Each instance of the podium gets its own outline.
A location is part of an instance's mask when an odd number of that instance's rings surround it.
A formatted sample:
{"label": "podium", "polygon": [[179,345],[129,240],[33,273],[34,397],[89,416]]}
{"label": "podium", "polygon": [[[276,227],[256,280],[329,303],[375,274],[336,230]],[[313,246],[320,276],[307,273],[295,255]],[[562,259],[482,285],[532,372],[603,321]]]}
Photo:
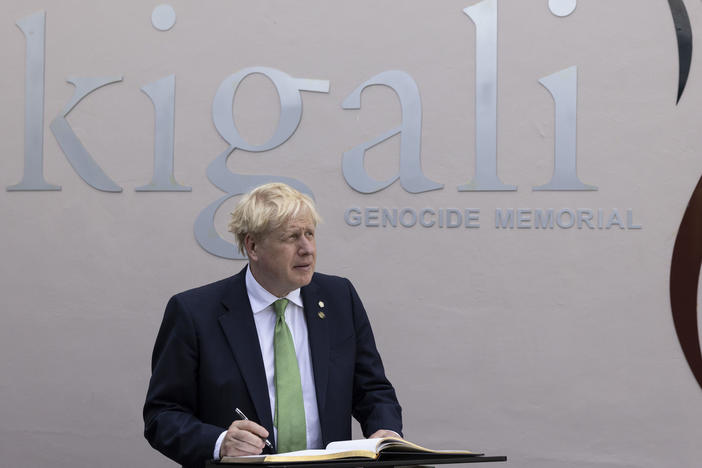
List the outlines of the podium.
{"label": "podium", "polygon": [[279,463],[254,463],[250,464],[238,463],[223,463],[216,461],[208,461],[205,466],[209,468],[227,466],[233,468],[264,468],[268,467],[275,468],[363,468],[424,466],[428,465],[478,463],[491,462],[507,462],[506,456],[466,455],[444,456],[446,455],[408,453],[393,453],[391,457],[385,458],[381,457],[375,460],[365,459],[345,459],[317,462]]}

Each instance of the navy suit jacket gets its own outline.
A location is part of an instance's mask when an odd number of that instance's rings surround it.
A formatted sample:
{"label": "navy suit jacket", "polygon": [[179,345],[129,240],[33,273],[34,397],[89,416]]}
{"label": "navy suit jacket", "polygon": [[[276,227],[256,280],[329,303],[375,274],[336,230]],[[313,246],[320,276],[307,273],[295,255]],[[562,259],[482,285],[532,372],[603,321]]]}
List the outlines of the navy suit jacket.
{"label": "navy suit jacket", "polygon": [[[255,324],[246,289],[245,269],[232,277],[175,295],[168,302],[152,355],[152,374],[144,407],[145,436],[152,446],[170,458],[187,467],[202,467],[207,459],[211,459],[217,438],[234,421],[234,410],[238,407],[250,418],[266,428],[273,443],[273,426],[266,377]],[[351,415],[359,421],[365,437],[380,429],[389,429],[402,434],[401,409],[392,386],[386,377],[366,312],[354,288],[347,279],[315,273],[310,284],[300,289],[306,318],[323,443],[351,439]]]}

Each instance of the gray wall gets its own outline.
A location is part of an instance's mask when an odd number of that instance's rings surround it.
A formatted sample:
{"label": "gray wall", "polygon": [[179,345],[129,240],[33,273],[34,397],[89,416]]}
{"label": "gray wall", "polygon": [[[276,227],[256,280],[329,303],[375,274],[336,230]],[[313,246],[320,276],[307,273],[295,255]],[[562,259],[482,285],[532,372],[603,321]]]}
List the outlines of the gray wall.
{"label": "gray wall", "polygon": [[[233,152],[227,166],[232,173],[285,175],[300,180],[314,192],[325,221],[318,230],[318,270],[351,278],[366,304],[387,369],[403,405],[407,438],[435,448],[464,448],[509,456],[511,467],[697,467],[701,454],[702,393],[683,358],[671,320],[668,284],[671,253],[682,214],[702,170],[699,111],[702,101],[699,60],[693,59],[689,85],[677,106],[677,42],[667,2],[646,0],[580,1],[574,14],[560,19],[549,12],[547,1],[500,0],[498,24],[498,174],[504,183],[519,186],[512,192],[459,192],[456,188],[472,179],[475,161],[475,27],[462,10],[475,1],[171,1],[178,19],[171,31],[159,32],[149,22],[155,2],[5,0],[0,8],[0,128],[0,187],[12,186],[22,179],[24,146],[25,37],[13,23],[37,11],[46,10],[44,175],[62,191],[1,192],[0,292],[0,452],[3,466],[172,466],[142,438],[141,408],[149,376],[150,353],[165,303],[171,294],[236,273],[245,262],[215,257],[194,240],[193,223],[202,209],[224,194],[207,179],[206,168],[228,146],[213,126],[211,108],[218,86],[228,75],[251,66],[268,66],[297,77],[329,80],[329,93],[302,92],[303,116],[295,134],[281,146],[263,153]],[[394,92],[378,85],[364,91],[361,110],[343,110],[340,103],[361,83],[384,70],[405,70],[418,85],[423,105],[421,159],[424,174],[445,188],[412,195],[397,183],[370,195],[353,190],[342,176],[342,153],[398,125],[402,116]],[[578,67],[577,176],[598,191],[531,191],[551,178],[554,155],[554,101],[538,79],[574,65]],[[48,126],[74,93],[67,76],[124,76],[124,80],[89,94],[68,116],[68,122],[105,173],[124,189],[121,193],[100,192],[86,184],[71,167]],[[176,77],[174,177],[192,192],[135,193],[135,188],[148,183],[153,171],[154,109],[141,87],[174,73]],[[494,220],[497,208],[618,210],[625,220],[629,209],[638,228],[497,229]],[[480,229],[348,226],[343,215],[349,207],[480,209]],[[257,74],[243,81],[233,107],[237,126],[248,141],[263,144],[275,129],[279,108],[275,87]],[[397,136],[367,152],[365,169],[379,181],[396,175],[401,147]],[[702,24],[702,4],[687,1],[693,32]],[[216,227],[223,236],[234,197],[217,212]]]}

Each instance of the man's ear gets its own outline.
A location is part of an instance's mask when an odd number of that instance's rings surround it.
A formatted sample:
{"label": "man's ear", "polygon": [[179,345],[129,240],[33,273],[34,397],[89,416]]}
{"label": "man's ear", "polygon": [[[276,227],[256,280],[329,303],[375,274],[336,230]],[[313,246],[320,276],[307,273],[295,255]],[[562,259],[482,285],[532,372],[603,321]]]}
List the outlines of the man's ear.
{"label": "man's ear", "polygon": [[257,252],[257,243],[251,234],[246,234],[244,240],[244,244],[245,248],[248,258],[255,261],[258,259]]}

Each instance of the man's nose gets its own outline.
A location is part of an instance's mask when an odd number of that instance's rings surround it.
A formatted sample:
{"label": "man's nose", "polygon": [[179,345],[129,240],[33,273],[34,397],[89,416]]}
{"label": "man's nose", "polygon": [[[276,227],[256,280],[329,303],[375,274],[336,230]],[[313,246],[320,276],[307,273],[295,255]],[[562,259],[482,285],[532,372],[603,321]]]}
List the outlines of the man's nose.
{"label": "man's nose", "polygon": [[312,253],[314,249],[314,245],[312,240],[304,236],[301,236],[299,243],[298,249],[298,253],[301,255],[306,255]]}

